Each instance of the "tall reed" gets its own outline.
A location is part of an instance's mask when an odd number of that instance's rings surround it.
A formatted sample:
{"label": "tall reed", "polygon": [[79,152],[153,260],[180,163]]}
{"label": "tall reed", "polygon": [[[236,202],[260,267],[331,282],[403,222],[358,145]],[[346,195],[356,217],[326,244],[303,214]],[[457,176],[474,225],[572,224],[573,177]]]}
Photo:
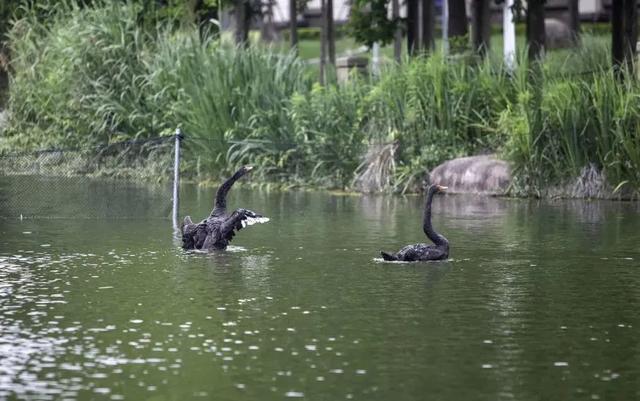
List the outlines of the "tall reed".
{"label": "tall reed", "polygon": [[136,26],[137,9],[131,4],[107,3],[95,8],[80,8],[75,3],[63,1],[50,6],[44,19],[42,8],[27,10],[21,20],[17,21],[9,35],[13,57],[12,62],[11,92],[9,105],[12,119],[8,134],[20,145],[77,145],[103,143],[119,139],[148,135],[162,128],[158,106],[149,90],[149,78],[143,60],[148,53],[152,38]]}

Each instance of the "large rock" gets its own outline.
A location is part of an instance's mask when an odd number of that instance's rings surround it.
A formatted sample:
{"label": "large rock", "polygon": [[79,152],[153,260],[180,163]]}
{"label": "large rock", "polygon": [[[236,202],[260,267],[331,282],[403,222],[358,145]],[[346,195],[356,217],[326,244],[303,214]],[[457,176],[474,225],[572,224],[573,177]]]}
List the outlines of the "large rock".
{"label": "large rock", "polygon": [[549,18],[545,20],[546,42],[546,49],[553,49],[571,47],[574,43],[571,31],[568,25],[559,19]]}
{"label": "large rock", "polygon": [[348,81],[353,71],[357,71],[360,74],[366,74],[367,71],[368,61],[367,57],[350,55],[345,57],[338,58],[336,61],[336,70],[337,78],[338,82],[344,82]]}
{"label": "large rock", "polygon": [[2,133],[4,129],[7,124],[8,120],[8,111],[4,110],[0,110],[0,133]]}
{"label": "large rock", "polygon": [[454,159],[446,162],[433,169],[430,174],[430,182],[435,183],[449,187],[447,192],[456,193],[468,193],[490,195],[501,195],[505,194],[511,182],[511,175],[509,165],[504,161],[498,159],[492,155],[482,155]]}

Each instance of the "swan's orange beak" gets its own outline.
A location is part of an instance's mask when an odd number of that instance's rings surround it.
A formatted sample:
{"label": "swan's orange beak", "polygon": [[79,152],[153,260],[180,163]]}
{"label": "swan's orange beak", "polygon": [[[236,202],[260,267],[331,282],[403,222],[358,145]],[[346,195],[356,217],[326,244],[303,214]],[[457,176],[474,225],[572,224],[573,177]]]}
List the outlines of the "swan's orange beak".
{"label": "swan's orange beak", "polygon": [[444,192],[447,188],[448,190],[448,187],[439,185],[436,185],[437,189],[441,192]]}

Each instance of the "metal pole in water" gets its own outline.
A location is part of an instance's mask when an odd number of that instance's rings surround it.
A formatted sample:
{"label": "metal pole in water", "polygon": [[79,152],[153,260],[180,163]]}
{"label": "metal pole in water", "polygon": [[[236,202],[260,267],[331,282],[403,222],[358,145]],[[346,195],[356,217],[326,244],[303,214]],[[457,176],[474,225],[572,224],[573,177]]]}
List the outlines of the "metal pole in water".
{"label": "metal pole in water", "polygon": [[172,210],[173,227],[176,232],[179,228],[178,220],[179,198],[179,176],[180,154],[180,143],[184,136],[180,128],[177,128],[175,132],[175,142],[174,165],[174,174],[173,197],[173,212]]}

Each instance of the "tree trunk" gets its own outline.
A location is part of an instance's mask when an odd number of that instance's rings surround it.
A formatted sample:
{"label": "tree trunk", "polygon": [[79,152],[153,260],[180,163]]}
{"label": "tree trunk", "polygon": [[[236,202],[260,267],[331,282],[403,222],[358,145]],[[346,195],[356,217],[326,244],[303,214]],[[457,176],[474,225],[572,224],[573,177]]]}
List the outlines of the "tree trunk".
{"label": "tree trunk", "polygon": [[396,62],[400,63],[401,61],[402,33],[402,30],[398,22],[400,15],[400,7],[399,0],[392,0],[392,17],[394,21],[397,25],[394,34],[394,57]]}
{"label": "tree trunk", "polygon": [[296,0],[290,0],[290,9],[289,7],[290,15],[290,39],[291,47],[297,54],[298,50],[297,48],[298,44],[297,20],[297,5]]}
{"label": "tree trunk", "polygon": [[321,12],[322,24],[321,35],[320,74],[320,82],[323,86],[326,82],[326,67],[327,51],[328,47],[327,40],[328,37],[327,32],[327,9],[326,4],[327,0],[320,0],[321,4]]}
{"label": "tree trunk", "polygon": [[619,70],[624,60],[624,25],[623,4],[622,0],[617,1],[613,1],[611,7],[611,11],[612,51],[612,57],[613,65],[616,70]]}
{"label": "tree trunk", "polygon": [[333,12],[333,0],[326,0],[326,23],[327,31],[328,59],[330,64],[335,67],[336,60],[335,43],[335,34]]}
{"label": "tree trunk", "polygon": [[419,15],[419,0],[407,0],[407,41],[408,53],[410,56],[414,56],[416,51],[419,46],[419,31],[418,27]]}
{"label": "tree trunk", "polygon": [[422,10],[422,18],[421,29],[422,33],[421,44],[421,48],[423,52],[430,52],[434,50],[435,46],[435,7],[434,0],[421,0]]}
{"label": "tree trunk", "polygon": [[262,6],[263,12],[262,16],[261,37],[262,42],[273,42],[278,40],[279,36],[278,31],[275,26],[274,19],[274,11],[275,0],[267,0],[262,2]]}
{"label": "tree trunk", "polygon": [[246,47],[249,45],[248,40],[250,15],[249,4],[247,0],[235,0],[235,8],[234,10],[236,23],[235,32],[235,39],[237,44]]}
{"label": "tree trunk", "polygon": [[530,0],[528,4],[526,24],[527,35],[528,55],[530,62],[539,60],[542,56],[544,50],[546,33],[545,30],[545,7],[545,0]]}
{"label": "tree trunk", "polygon": [[580,32],[580,25],[579,4],[579,0],[568,0],[569,22],[569,27],[571,31],[573,41],[576,43],[579,42]]}
{"label": "tree trunk", "polygon": [[490,27],[491,29],[489,0],[476,0],[473,2],[472,11],[473,15],[472,20],[472,41],[474,50],[483,57],[486,55],[490,47],[490,34],[491,36]]}
{"label": "tree trunk", "polygon": [[627,68],[631,71],[634,65],[634,61],[636,46],[638,35],[638,20],[636,0],[624,0],[623,5],[624,9],[623,14],[624,15],[623,22],[624,27],[623,40],[623,55]]}
{"label": "tree trunk", "polygon": [[467,44],[464,38],[468,35],[468,22],[466,12],[466,0],[449,0],[449,11],[448,32],[450,40],[452,52],[463,50],[467,45]]}

